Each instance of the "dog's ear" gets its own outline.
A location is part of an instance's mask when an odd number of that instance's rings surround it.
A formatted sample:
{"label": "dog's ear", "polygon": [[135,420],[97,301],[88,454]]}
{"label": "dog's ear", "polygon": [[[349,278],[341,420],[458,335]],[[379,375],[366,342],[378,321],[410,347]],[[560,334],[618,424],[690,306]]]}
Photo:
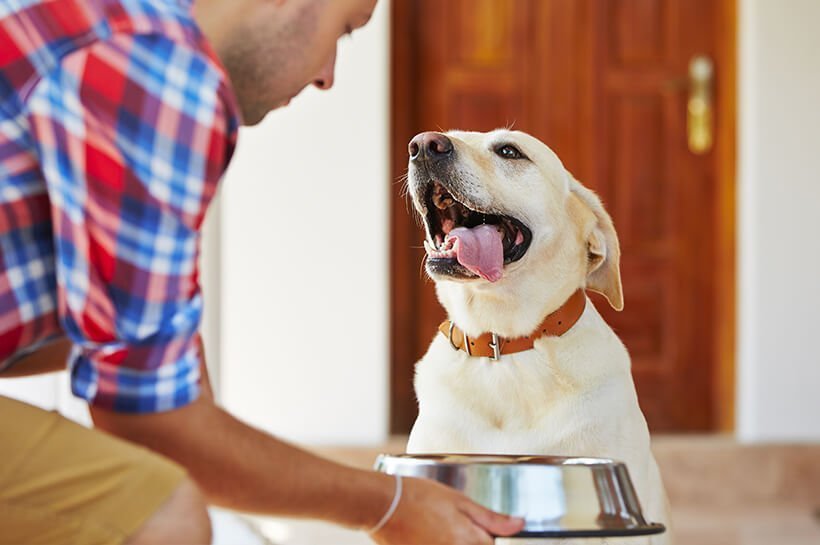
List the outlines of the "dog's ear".
{"label": "dog's ear", "polygon": [[582,185],[570,175],[570,189],[594,215],[596,222],[587,238],[587,245],[588,263],[586,288],[604,295],[615,310],[621,311],[624,305],[622,285],[620,271],[620,250],[618,238],[611,218],[604,208],[600,200],[596,194]]}

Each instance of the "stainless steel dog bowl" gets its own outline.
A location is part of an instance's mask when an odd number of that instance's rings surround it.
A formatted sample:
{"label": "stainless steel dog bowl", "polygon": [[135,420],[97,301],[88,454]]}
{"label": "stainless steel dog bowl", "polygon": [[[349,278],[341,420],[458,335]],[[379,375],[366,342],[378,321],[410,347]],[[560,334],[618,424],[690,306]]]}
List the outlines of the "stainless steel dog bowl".
{"label": "stainless steel dog bowl", "polygon": [[525,530],[513,537],[542,538],[620,537],[657,534],[666,531],[662,524],[646,522],[626,467],[623,463],[607,459],[560,457],[482,455],[380,455],[375,468],[383,473],[431,479],[456,488],[475,501],[495,511],[525,518]]}

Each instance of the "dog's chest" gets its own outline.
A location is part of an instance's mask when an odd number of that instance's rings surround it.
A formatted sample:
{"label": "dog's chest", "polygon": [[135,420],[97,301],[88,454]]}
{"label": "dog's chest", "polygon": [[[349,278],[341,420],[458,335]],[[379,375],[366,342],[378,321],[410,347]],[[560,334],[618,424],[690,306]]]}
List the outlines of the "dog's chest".
{"label": "dog's chest", "polygon": [[543,343],[537,349],[506,356],[497,362],[484,358],[471,358],[455,352],[445,343],[434,343],[417,368],[416,389],[422,413],[416,427],[428,437],[424,442],[433,449],[439,441],[446,444],[446,451],[511,453],[532,452],[549,452],[553,454],[568,454],[583,452],[593,456],[614,431],[603,426],[623,404],[618,398],[629,385],[622,384],[621,373],[613,372],[620,366],[600,359],[583,367],[576,362],[585,360],[583,351],[567,350],[555,344]]}

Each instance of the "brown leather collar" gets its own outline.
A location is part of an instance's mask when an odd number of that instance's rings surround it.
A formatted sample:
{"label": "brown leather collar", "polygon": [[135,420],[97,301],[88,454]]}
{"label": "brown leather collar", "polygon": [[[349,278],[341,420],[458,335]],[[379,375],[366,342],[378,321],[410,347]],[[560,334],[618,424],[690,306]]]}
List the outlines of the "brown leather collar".
{"label": "brown leather collar", "polygon": [[439,326],[439,330],[450,342],[454,349],[463,350],[473,357],[489,357],[495,360],[499,359],[501,355],[520,352],[532,349],[536,340],[543,336],[561,336],[574,326],[580,318],[586,306],[586,296],[583,289],[579,289],[556,311],[548,315],[535,331],[528,336],[511,339],[502,338],[493,333],[485,333],[478,337],[469,337],[453,323],[449,321],[445,321]]}

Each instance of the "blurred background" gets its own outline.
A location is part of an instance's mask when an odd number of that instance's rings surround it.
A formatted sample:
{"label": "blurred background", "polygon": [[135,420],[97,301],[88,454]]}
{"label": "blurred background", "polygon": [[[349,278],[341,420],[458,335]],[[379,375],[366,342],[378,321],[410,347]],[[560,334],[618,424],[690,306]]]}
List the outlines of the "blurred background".
{"label": "blurred background", "polygon": [[223,400],[240,414],[288,437],[313,443],[368,444],[408,431],[416,414],[411,382],[413,364],[425,351],[443,314],[421,269],[421,234],[401,194],[407,143],[417,131],[455,128],[485,130],[511,125],[543,139],[582,182],[600,193],[616,224],[622,243],[626,308],[619,314],[599,306],[630,350],[641,403],[653,432],[730,433],[743,441],[820,441],[820,353],[810,348],[818,331],[820,247],[819,102],[820,92],[820,3],[814,0],[464,0],[395,0],[381,3],[372,24],[341,44],[336,88],[329,93],[311,91],[242,136],[239,152],[224,184],[218,239],[209,244],[220,256],[210,263],[222,276],[206,287],[220,299],[211,358],[218,354]]}
{"label": "blurred background", "polygon": [[[820,506],[820,282],[820,32],[820,2],[815,0],[381,0],[371,24],[341,42],[335,88],[327,94],[310,89],[285,109],[273,113],[259,126],[242,130],[239,149],[208,219],[203,258],[206,316],[203,326],[211,372],[220,401],[240,417],[272,433],[359,465],[369,465],[378,450],[399,449],[416,415],[411,373],[444,316],[421,269],[422,236],[401,193],[407,142],[417,131],[445,129],[487,130],[509,126],[532,133],[554,149],[577,178],[600,194],[614,219],[622,243],[625,311],[614,314],[598,297],[594,300],[629,348],[641,405],[656,439],[655,447],[681,526],[694,543],[818,543],[811,512]],[[71,399],[64,376],[0,381],[0,391],[86,420],[82,404]],[[270,521],[267,535],[291,544],[308,535]],[[698,505],[724,508],[722,518],[704,519]]]}

